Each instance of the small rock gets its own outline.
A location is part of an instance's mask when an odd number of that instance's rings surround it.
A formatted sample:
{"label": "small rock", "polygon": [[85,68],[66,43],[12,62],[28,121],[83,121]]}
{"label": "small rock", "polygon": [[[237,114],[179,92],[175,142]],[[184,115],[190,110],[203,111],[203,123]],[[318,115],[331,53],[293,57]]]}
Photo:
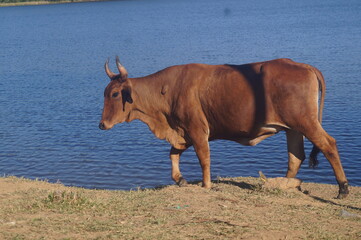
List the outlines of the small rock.
{"label": "small rock", "polygon": [[300,179],[294,178],[276,177],[278,178],[267,178],[267,180],[264,185],[265,188],[272,188],[283,189],[281,190],[296,188],[300,187],[300,186],[302,182]]}
{"label": "small rock", "polygon": [[341,218],[342,217],[349,218],[361,218],[361,215],[353,213],[351,213],[347,211],[342,209],[340,213]]}
{"label": "small rock", "polygon": [[282,189],[282,190],[295,188],[299,188],[302,182],[300,179],[294,178],[279,177],[275,178],[268,178],[260,171],[259,170],[260,179],[265,182],[264,183],[263,187],[265,188],[278,189]]}

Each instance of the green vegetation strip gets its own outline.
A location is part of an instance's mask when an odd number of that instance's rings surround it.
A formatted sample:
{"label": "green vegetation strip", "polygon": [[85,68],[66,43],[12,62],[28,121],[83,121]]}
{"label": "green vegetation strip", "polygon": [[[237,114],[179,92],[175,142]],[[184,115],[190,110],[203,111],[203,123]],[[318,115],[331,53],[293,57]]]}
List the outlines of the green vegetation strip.
{"label": "green vegetation strip", "polygon": [[54,4],[67,3],[86,2],[107,1],[108,0],[50,0],[46,1],[32,0],[0,0],[0,7],[13,6],[32,5],[37,5]]}

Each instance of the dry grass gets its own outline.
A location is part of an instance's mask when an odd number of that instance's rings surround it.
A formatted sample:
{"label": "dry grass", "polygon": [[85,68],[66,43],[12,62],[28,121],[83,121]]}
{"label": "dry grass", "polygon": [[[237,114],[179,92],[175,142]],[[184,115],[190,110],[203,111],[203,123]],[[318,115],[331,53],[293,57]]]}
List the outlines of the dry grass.
{"label": "dry grass", "polygon": [[[301,184],[302,190],[281,191],[277,189],[269,190],[262,188],[262,181],[256,178],[219,179],[210,190],[206,190],[195,184],[180,188],[176,186],[168,186],[158,189],[150,189],[135,191],[115,191],[93,190],[66,187],[62,185],[11,177],[9,178],[0,178],[0,239],[361,239],[361,187],[352,187],[349,198],[342,200],[333,199],[337,194],[337,187],[333,185],[305,183]],[[353,215],[349,216],[340,216],[342,209]]]}

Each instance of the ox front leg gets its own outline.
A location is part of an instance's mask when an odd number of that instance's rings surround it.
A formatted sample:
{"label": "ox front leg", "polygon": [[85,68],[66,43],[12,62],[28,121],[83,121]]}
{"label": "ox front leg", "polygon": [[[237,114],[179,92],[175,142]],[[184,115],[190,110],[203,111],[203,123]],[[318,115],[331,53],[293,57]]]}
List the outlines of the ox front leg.
{"label": "ox front leg", "polygon": [[198,158],[202,169],[203,179],[203,181],[202,186],[205,188],[211,188],[211,183],[210,164],[210,154],[209,145],[208,141],[201,141],[203,142],[194,143],[194,148],[196,152]]}
{"label": "ox front leg", "polygon": [[181,155],[186,149],[182,149],[182,150],[172,147],[170,151],[170,157],[172,164],[172,178],[179,186],[183,186],[187,185],[187,181],[182,177],[179,166],[180,157]]}
{"label": "ox front leg", "polygon": [[197,156],[202,169],[202,173],[203,177],[202,186],[207,189],[211,188],[210,159],[209,137],[210,131],[205,117],[202,113],[201,109],[194,108],[194,119],[191,119],[189,126],[188,133]]}
{"label": "ox front leg", "polygon": [[301,165],[305,158],[304,145],[304,138],[302,134],[296,131],[292,130],[287,130],[286,133],[287,140],[288,158],[288,169],[287,173],[285,177],[292,178],[296,177]]}

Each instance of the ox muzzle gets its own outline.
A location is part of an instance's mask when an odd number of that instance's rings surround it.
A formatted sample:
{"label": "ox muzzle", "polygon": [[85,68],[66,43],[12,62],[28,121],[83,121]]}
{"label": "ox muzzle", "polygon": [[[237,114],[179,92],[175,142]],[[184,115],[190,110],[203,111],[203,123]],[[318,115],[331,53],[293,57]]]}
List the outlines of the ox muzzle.
{"label": "ox muzzle", "polygon": [[104,130],[106,130],[107,129],[104,123],[105,122],[100,122],[99,125],[99,129]]}

